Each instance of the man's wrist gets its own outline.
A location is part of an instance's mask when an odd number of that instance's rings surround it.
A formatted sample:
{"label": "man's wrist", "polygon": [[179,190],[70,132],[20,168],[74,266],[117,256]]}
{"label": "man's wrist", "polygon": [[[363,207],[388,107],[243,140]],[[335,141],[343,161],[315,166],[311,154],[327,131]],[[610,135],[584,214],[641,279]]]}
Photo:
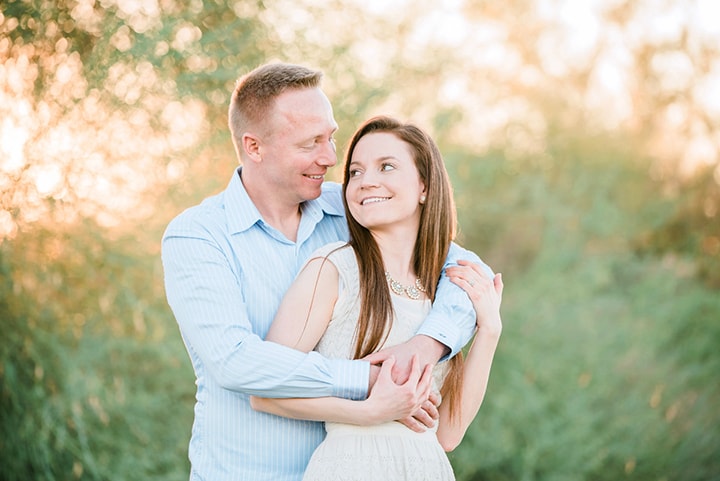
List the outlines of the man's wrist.
{"label": "man's wrist", "polygon": [[369,373],[368,392],[368,396],[370,395],[370,391],[371,391],[374,385],[377,380],[380,370],[380,367],[376,365],[370,365]]}
{"label": "man's wrist", "polygon": [[427,335],[419,334],[414,337],[415,341],[420,349],[418,351],[425,360],[436,363],[445,356],[450,353],[450,348],[439,341]]}

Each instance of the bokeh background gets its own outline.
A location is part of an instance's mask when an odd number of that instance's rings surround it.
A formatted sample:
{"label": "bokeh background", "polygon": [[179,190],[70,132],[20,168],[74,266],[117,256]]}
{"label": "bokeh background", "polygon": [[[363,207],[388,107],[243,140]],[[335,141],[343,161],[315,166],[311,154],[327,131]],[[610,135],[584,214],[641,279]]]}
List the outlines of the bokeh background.
{"label": "bokeh background", "polygon": [[236,77],[263,62],[281,60],[320,68],[340,126],[339,145],[370,115],[384,113],[416,122],[432,132],[442,149],[454,184],[461,226],[460,241],[505,275],[504,330],[486,401],[461,446],[450,455],[459,480],[586,481],[708,481],[720,478],[720,3],[713,0],[393,0],[1,0],[0,13],[0,480],[184,480],[188,475],[187,447],[192,419],[194,377],[163,290],[159,243],[164,227],[178,212],[224,187],[236,163],[226,124],[226,107]]}

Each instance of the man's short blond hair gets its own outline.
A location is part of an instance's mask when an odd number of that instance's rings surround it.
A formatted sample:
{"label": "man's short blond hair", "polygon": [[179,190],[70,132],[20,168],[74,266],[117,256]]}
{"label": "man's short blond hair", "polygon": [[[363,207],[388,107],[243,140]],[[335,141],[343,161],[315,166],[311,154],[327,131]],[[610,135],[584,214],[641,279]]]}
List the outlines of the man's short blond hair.
{"label": "man's short blond hair", "polygon": [[244,133],[251,130],[261,128],[263,122],[273,107],[275,99],[287,90],[319,87],[322,79],[322,72],[297,65],[282,63],[272,63],[263,65],[240,77],[233,92],[229,107],[228,120],[233,141],[239,156],[241,151],[240,142]]}

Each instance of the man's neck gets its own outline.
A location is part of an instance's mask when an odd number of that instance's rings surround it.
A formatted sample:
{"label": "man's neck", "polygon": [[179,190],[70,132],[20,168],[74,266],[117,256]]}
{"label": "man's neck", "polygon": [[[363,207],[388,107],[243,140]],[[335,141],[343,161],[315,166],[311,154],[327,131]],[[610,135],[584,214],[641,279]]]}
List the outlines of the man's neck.
{"label": "man's neck", "polygon": [[259,212],[265,223],[280,231],[289,240],[295,242],[296,240],[301,218],[301,208],[300,203],[290,203],[286,201],[273,189],[258,182],[247,174],[244,168],[241,172],[241,179],[248,195]]}

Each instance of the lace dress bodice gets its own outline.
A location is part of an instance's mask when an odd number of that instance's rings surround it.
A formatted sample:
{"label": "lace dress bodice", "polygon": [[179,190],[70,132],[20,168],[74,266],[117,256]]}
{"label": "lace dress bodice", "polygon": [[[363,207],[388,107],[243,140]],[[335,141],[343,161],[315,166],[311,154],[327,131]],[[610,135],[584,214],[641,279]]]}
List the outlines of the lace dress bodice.
{"label": "lace dress bodice", "polygon": [[[325,422],[327,437],[315,451],[306,469],[303,481],[375,481],[379,479],[387,481],[455,481],[452,466],[437,439],[435,428],[416,434],[401,423],[393,421],[371,426]],[[352,358],[357,321],[360,309],[358,264],[353,249],[344,243],[340,242],[326,246],[315,253],[311,258],[326,257],[336,266],[339,273],[339,292],[330,323],[315,349],[328,358]],[[427,300],[415,300],[391,294],[395,317],[383,348],[404,342],[413,336],[431,309],[431,302]],[[447,363],[441,363],[434,368],[433,379],[436,388],[441,385]]]}
{"label": "lace dress bodice", "polygon": [[[339,275],[339,292],[330,323],[315,349],[325,357],[351,359],[353,354],[357,321],[360,311],[359,269],[353,248],[343,241],[327,245],[315,252],[311,258],[326,257],[337,267]],[[415,334],[431,309],[431,303],[429,299],[414,300],[390,292],[395,316],[390,331],[383,347],[390,347],[406,341]],[[433,372],[434,382],[434,389],[438,390],[444,378],[446,362],[436,366]]]}

